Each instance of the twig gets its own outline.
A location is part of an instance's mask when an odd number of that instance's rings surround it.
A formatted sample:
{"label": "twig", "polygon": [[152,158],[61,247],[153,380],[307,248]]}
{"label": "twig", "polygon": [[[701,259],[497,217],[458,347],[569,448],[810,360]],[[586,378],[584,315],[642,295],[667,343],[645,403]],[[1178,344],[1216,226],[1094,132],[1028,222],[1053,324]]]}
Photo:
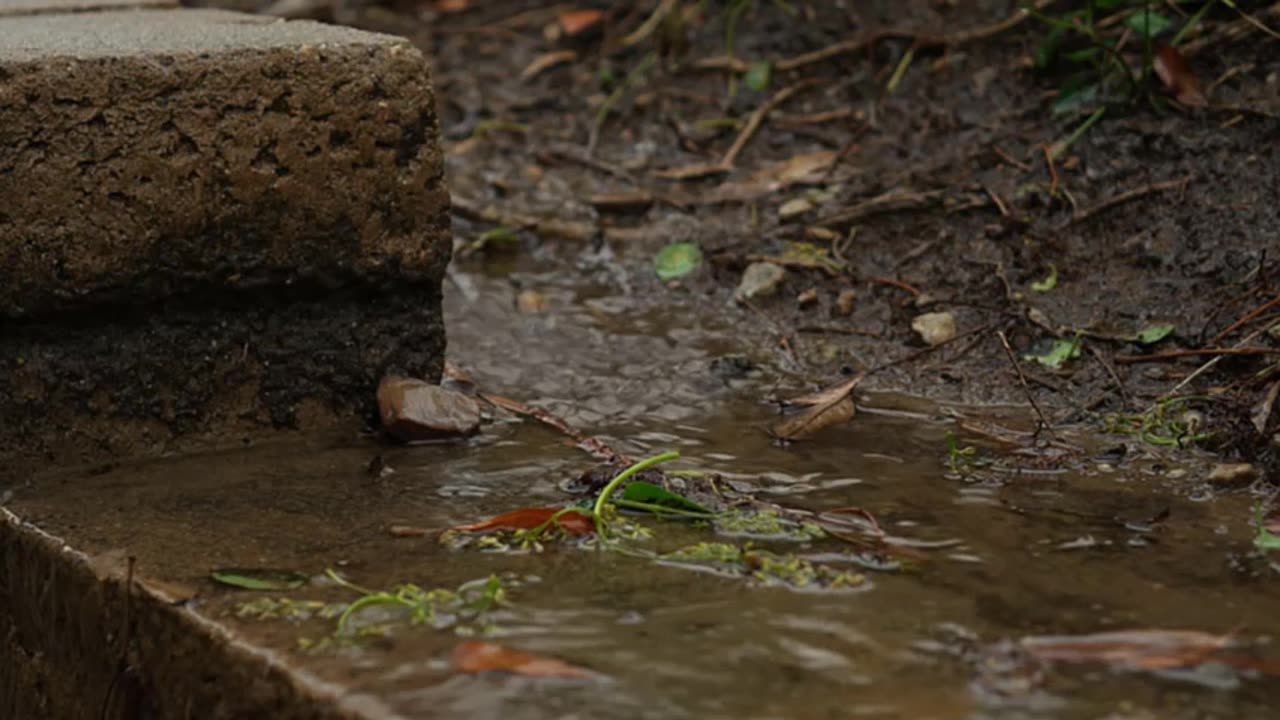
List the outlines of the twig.
{"label": "twig", "polygon": [[1114,362],[1122,364],[1131,364],[1162,361],[1187,357],[1214,356],[1243,356],[1266,355],[1280,355],[1280,349],[1252,347],[1235,347],[1231,348],[1210,348],[1164,352],[1142,355],[1116,356]]}
{"label": "twig", "polygon": [[877,332],[848,328],[830,326],[810,325],[796,327],[796,331],[800,333],[819,333],[869,337],[876,338],[881,338],[882,334]]}
{"label": "twig", "polygon": [[642,77],[656,61],[657,57],[656,53],[652,52],[646,54],[636,66],[627,75],[622,83],[611,93],[598,110],[593,122],[586,150],[589,155],[594,153],[603,126],[614,105],[621,99],[622,95]]}
{"label": "twig", "polygon": [[[1218,363],[1226,355],[1218,355],[1211,358],[1181,381],[1176,386],[1163,396],[1162,400],[1175,396],[1179,391]],[[1270,326],[1260,328],[1239,341],[1233,348],[1241,348],[1263,333],[1280,326],[1280,321]]]}
{"label": "twig", "polygon": [[1028,382],[1003,331],[998,329],[997,334],[1005,352],[1017,375],[1024,390],[1026,396],[1034,410],[1039,420],[1040,428],[1051,432],[1051,427],[1039,405],[1030,389]]}
{"label": "twig", "polygon": [[1251,322],[1266,312],[1276,307],[1280,306],[1280,296],[1277,296],[1247,314],[1214,337],[1209,343],[1211,345],[1216,345],[1221,342],[1224,338],[1245,325]]}
{"label": "twig", "polygon": [[935,205],[942,197],[942,191],[911,192],[899,190],[892,190],[821,219],[813,224],[821,226],[848,224],[870,216],[887,213],[922,209]]}
{"label": "twig", "polygon": [[869,369],[863,374],[868,377],[873,374],[893,367],[911,362],[930,354],[960,339],[984,332],[992,327],[992,323],[987,323],[974,329],[959,333],[951,338],[939,343],[908,354],[902,357],[887,361]]}
{"label": "twig", "polygon": [[872,283],[892,287],[903,290],[917,297],[921,295],[922,291],[904,282],[892,278],[880,277],[869,277],[868,281]]}
{"label": "twig", "polygon": [[678,0],[662,0],[652,14],[634,31],[621,40],[621,46],[630,47],[641,42],[651,35],[661,24],[668,14],[676,7]]}
{"label": "twig", "polygon": [[1064,227],[1084,222],[1097,215],[1119,205],[1151,194],[1185,187],[1191,181],[1191,175],[1176,180],[1154,183],[1127,191],[1106,200],[1094,206],[1075,213]]}
{"label": "twig", "polygon": [[798,92],[818,84],[819,80],[815,79],[807,79],[780,90],[759,106],[749,119],[747,123],[721,161],[723,165],[732,168],[737,157],[761,125],[767,114]]}
{"label": "twig", "polygon": [[655,176],[676,180],[687,180],[704,178],[713,175],[719,175],[731,172],[738,154],[742,151],[770,112],[795,93],[819,83],[818,79],[807,79],[778,91],[756,109],[721,160],[715,162],[690,165],[666,169],[655,172]]}
{"label": "twig", "polygon": [[1087,347],[1091,353],[1111,378],[1116,385],[1117,390],[1125,407],[1129,407],[1130,403],[1130,399],[1123,382],[1118,375],[1111,363],[1107,362],[1101,351],[1092,346]]}
{"label": "twig", "polygon": [[[888,30],[877,32],[866,38],[842,41],[821,49],[779,61],[775,66],[778,71],[785,72],[843,55],[858,53],[884,40],[891,39],[912,40],[916,49],[943,47],[954,47],[990,38],[1017,27],[1032,15],[1020,8],[1012,15],[999,22],[946,36],[931,36],[905,30]],[[1042,10],[1052,4],[1053,0],[1036,0],[1032,8]]]}

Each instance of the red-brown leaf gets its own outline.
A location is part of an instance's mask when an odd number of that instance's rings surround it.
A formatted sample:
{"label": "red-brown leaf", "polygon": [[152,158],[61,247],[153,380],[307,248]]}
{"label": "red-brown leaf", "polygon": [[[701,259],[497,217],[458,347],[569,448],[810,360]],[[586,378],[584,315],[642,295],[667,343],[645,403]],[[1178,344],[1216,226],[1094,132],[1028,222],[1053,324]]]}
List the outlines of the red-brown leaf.
{"label": "red-brown leaf", "polygon": [[[455,527],[453,530],[467,532],[486,532],[496,530],[528,530],[536,528],[547,522],[563,508],[528,508],[511,511],[477,523]],[[573,535],[587,535],[594,532],[594,524],[591,517],[577,511],[568,511],[555,520],[557,525]]]}
{"label": "red-brown leaf", "polygon": [[1188,106],[1202,107],[1207,105],[1207,100],[1202,92],[1198,78],[1190,69],[1184,56],[1177,49],[1168,45],[1160,44],[1153,62],[1153,69],[1164,85],[1174,96],[1178,102]]}
{"label": "red-brown leaf", "polygon": [[468,673],[507,672],[534,678],[552,678],[584,680],[596,677],[592,671],[569,664],[559,659],[531,654],[489,642],[477,641],[467,641],[456,647],[450,658],[455,670]]}
{"label": "red-brown leaf", "polygon": [[589,9],[587,10],[569,10],[560,13],[558,18],[561,27],[567,36],[575,36],[589,29],[602,21],[605,14],[600,10]]}

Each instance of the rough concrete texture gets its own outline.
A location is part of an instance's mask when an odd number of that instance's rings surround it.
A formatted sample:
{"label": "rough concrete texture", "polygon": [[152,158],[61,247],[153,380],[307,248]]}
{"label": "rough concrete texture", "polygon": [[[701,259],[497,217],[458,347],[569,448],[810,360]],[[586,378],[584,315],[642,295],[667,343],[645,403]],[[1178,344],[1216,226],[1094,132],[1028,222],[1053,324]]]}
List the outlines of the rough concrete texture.
{"label": "rough concrete texture", "polygon": [[394,717],[376,698],[350,694],[290,669],[285,660],[244,643],[188,605],[184,588],[156,586],[136,578],[126,607],[127,561],[122,552],[89,558],[0,507],[0,718],[34,720],[77,718],[204,718],[217,719],[272,718],[280,720]]}
{"label": "rough concrete texture", "polygon": [[376,423],[375,387],[385,372],[438,379],[445,349],[439,287],[452,246],[433,94],[422,54],[398,39],[307,22],[287,23],[220,11],[135,11],[0,19],[0,428],[0,476],[20,476],[31,468],[234,443],[265,429],[315,427],[359,415]]}
{"label": "rough concrete texture", "polygon": [[127,8],[170,8],[179,6],[177,0],[0,0],[0,17],[49,13],[62,13],[85,12],[105,10],[117,10]]}
{"label": "rough concrete texture", "polygon": [[233,293],[255,286],[321,287],[440,281],[451,248],[434,101],[424,58],[403,40],[310,22],[285,22],[218,11],[160,10],[0,18],[0,318],[32,318],[81,308],[139,304],[178,295]]}

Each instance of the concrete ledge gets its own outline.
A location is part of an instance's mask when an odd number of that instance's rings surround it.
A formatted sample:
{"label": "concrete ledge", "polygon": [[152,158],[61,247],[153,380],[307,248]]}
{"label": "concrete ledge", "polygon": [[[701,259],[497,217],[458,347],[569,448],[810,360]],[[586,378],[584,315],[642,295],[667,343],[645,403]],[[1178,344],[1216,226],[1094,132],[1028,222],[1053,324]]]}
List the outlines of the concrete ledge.
{"label": "concrete ledge", "polygon": [[405,280],[438,284],[450,252],[448,209],[432,90],[424,57],[401,39],[307,22],[286,22],[217,11],[159,10],[0,18],[0,318],[33,318],[107,304],[139,304],[195,292],[233,294],[246,287],[306,285],[327,288]]}
{"label": "concrete ledge", "polygon": [[373,392],[384,372],[437,379],[445,347],[439,288],[451,251],[448,204],[432,89],[423,55],[402,40],[348,29],[204,10],[132,10],[0,18],[0,428],[0,477],[18,476],[32,468],[235,443],[256,433],[376,417]]}
{"label": "concrete ledge", "polygon": [[[290,668],[284,659],[242,642],[169,593],[136,578],[129,603],[130,647],[125,656],[125,623],[126,565],[122,556],[91,559],[0,507],[0,717],[27,720],[67,718],[274,718],[282,720],[395,717],[377,699],[345,692]],[[117,676],[117,665],[126,656],[131,672]]]}
{"label": "concrete ledge", "polygon": [[126,9],[131,8],[173,8],[178,6],[178,0],[0,0],[0,17],[54,13],[68,13]]}

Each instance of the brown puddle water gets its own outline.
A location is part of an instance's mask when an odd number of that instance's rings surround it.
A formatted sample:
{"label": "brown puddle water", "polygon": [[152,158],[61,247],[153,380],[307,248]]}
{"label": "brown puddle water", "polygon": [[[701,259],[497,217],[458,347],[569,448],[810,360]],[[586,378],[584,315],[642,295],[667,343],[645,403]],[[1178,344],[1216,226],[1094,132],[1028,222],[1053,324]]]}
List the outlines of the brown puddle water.
{"label": "brown puddle water", "polygon": [[[776,448],[760,430],[772,411],[760,402],[781,379],[763,354],[755,376],[728,380],[710,369],[713,358],[744,349],[734,330],[740,310],[715,317],[618,293],[603,263],[598,284],[583,290],[555,273],[524,272],[519,281],[545,293],[548,312],[516,313],[514,284],[488,275],[461,274],[449,297],[450,359],[471,370],[483,388],[543,407],[639,456],[677,448],[683,465],[756,476],[776,502],[812,509],[859,506],[875,514],[889,535],[918,542],[928,559],[907,572],[866,571],[869,583],[857,591],[801,592],[654,564],[622,555],[553,546],[538,555],[446,550],[432,538],[392,538],[389,524],[444,528],[521,507],[564,503],[558,484],[593,465],[561,437],[533,423],[500,423],[470,446],[387,448],[374,440],[350,437],[311,438],[220,453],[49,475],[13,491],[12,510],[90,553],[127,547],[143,574],[200,588],[195,607],[316,675],[377,696],[405,717],[555,718],[1264,718],[1280,700],[1279,681],[1211,666],[1183,675],[1111,671],[1099,666],[1052,667],[1039,689],[997,697],[975,681],[999,661],[973,651],[1005,638],[1140,628],[1239,631],[1241,639],[1264,644],[1279,630],[1276,573],[1251,552],[1247,496],[1210,497],[1195,489],[1196,459],[1181,480],[1155,459],[1130,460],[1111,471],[1092,461],[1069,473],[1026,473],[999,486],[947,478],[945,421],[867,414],[791,449]],[[594,669],[607,679],[587,683],[452,673],[446,659],[460,639],[452,632],[405,626],[362,647],[317,653],[295,651],[299,636],[322,636],[332,621],[295,623],[238,618],[234,610],[256,594],[214,587],[206,578],[210,569],[228,566],[286,567],[315,575],[333,566],[364,587],[450,587],[498,572],[523,578],[496,619],[499,642]],[[340,588],[320,586],[285,593],[296,598],[351,600]],[[379,453],[396,472],[376,479],[365,468]],[[681,540],[714,540],[709,531],[673,530]],[[1142,523],[1167,509],[1168,518],[1151,529]]]}

